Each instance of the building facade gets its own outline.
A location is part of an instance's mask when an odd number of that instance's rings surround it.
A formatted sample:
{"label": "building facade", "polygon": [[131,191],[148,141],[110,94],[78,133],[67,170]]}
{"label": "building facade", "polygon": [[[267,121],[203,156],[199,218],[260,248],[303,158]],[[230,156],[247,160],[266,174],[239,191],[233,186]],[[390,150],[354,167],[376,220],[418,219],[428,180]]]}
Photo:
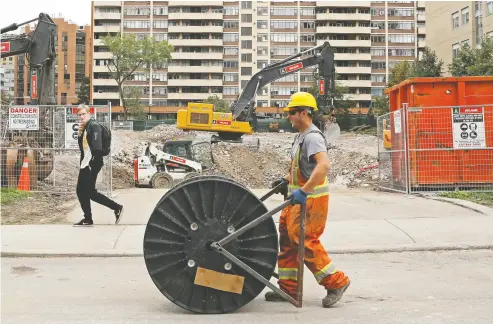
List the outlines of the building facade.
{"label": "building facade", "polygon": [[[90,26],[79,26],[62,18],[52,18],[57,26],[56,46],[57,59],[55,66],[55,77],[56,81],[55,86],[56,102],[63,105],[68,104],[74,104],[78,102],[77,93],[84,77],[90,77],[92,61],[92,35]],[[16,104],[27,104],[30,100],[31,86],[29,70],[23,54],[16,57],[15,72],[15,100]],[[35,27],[31,28],[28,24],[23,31],[27,34],[34,31]]]}
{"label": "building facade", "polygon": [[448,66],[457,54],[461,46],[467,43],[472,47],[476,47],[480,45],[484,37],[493,37],[493,1],[460,1],[440,2],[430,1],[426,3],[426,10],[428,17],[434,17],[427,21],[427,27],[426,43],[444,62],[445,75],[451,75],[448,71]]}
{"label": "building facade", "polygon": [[[115,106],[121,106],[116,82],[109,77],[107,65],[112,56],[99,39],[107,34],[134,33],[139,37],[151,36],[158,40],[165,40],[174,46],[171,62],[154,68],[149,74],[139,70],[125,85],[140,87],[142,103],[157,112],[157,107],[185,107],[188,102],[203,100],[214,94],[230,102],[234,100],[251,77],[265,66],[329,41],[334,50],[338,83],[347,88],[346,96],[356,102],[355,107],[364,108],[371,106],[372,95],[382,94],[390,70],[395,63],[404,60],[415,60],[420,48],[424,47],[424,2],[404,1],[350,1],[206,1],[202,3],[193,1],[92,1],[94,47],[93,51],[92,96],[93,104],[105,104],[109,101]],[[313,66],[287,76],[258,90],[257,107],[286,107],[292,92],[307,90],[315,83]]]}
{"label": "building facade", "polygon": [[14,90],[15,70],[15,57],[9,57],[7,58],[2,58],[0,64],[0,87],[2,92],[6,92],[13,98],[15,94]]}

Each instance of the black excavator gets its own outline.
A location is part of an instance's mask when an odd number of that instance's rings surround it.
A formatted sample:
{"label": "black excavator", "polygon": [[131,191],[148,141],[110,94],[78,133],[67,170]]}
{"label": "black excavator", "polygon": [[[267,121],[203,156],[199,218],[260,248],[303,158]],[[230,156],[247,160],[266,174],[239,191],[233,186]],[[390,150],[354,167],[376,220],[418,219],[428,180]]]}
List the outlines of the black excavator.
{"label": "black excavator", "polygon": [[[2,38],[1,43],[1,58],[24,54],[31,80],[30,99],[29,105],[39,105],[39,128],[35,130],[24,131],[20,130],[7,130],[8,106],[2,106],[2,126],[5,131],[2,135],[2,147],[10,147],[2,153],[2,163],[5,167],[2,173],[2,185],[4,185],[4,171],[8,176],[8,185],[11,186],[16,183],[24,157],[28,156],[30,169],[36,170],[37,177],[31,176],[32,185],[36,185],[36,180],[42,180],[51,174],[53,167],[53,157],[50,149],[53,145],[53,112],[41,106],[56,105],[55,88],[55,67],[56,53],[55,44],[57,32],[57,26],[50,16],[41,12],[38,17],[20,24],[14,23],[1,29]],[[4,34],[18,29],[22,25],[28,24],[37,20],[36,29],[32,33],[12,34]],[[43,151],[39,148],[48,148]]]}
{"label": "black excavator", "polygon": [[[221,141],[240,142],[243,134],[253,134],[257,128],[256,103],[256,96],[259,90],[266,85],[284,77],[310,67],[317,66],[314,76],[317,81],[319,92],[316,98],[320,113],[318,117],[329,114],[333,108],[332,95],[335,91],[335,74],[334,53],[328,41],[321,45],[313,47],[289,57],[281,61],[270,64],[255,74],[248,82],[241,93],[232,105],[229,113],[213,112],[213,104],[195,103],[189,103],[187,109],[179,110],[177,116],[177,128],[184,130],[188,130],[212,132],[217,132],[219,136],[213,136],[212,141]],[[319,124],[320,119],[313,121]]]}

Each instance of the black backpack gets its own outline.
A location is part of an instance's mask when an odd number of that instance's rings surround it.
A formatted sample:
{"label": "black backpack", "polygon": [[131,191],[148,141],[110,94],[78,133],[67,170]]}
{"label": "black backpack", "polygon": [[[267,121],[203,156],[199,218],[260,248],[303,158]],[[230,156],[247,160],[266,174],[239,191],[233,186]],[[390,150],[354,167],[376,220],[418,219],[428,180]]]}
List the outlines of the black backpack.
{"label": "black backpack", "polygon": [[112,134],[111,136],[111,131],[108,127],[93,119],[92,121],[91,119],[91,123],[95,123],[100,126],[101,130],[102,154],[102,156],[108,156],[111,150],[111,140]]}

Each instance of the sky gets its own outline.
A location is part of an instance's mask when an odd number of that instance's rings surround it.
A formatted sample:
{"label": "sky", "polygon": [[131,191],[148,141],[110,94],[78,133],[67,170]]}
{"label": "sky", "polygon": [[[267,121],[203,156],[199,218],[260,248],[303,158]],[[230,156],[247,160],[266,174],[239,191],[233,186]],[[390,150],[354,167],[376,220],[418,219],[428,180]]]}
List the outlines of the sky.
{"label": "sky", "polygon": [[[37,17],[42,12],[47,14],[54,18],[62,17],[72,21],[78,25],[90,25],[91,19],[91,0],[40,0],[36,1],[26,0],[16,0],[12,1],[3,1],[0,11],[0,27],[2,28],[14,23],[19,24]],[[22,30],[19,27],[17,31]]]}

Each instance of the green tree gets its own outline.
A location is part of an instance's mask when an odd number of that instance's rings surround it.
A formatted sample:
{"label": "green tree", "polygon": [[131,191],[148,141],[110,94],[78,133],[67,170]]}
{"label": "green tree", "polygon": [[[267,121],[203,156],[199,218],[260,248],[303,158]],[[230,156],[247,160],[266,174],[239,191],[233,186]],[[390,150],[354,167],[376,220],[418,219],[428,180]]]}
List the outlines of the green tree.
{"label": "green tree", "polygon": [[385,95],[379,96],[374,96],[372,99],[372,104],[371,113],[378,115],[383,115],[389,112],[389,100],[388,96],[384,94]]}
{"label": "green tree", "polygon": [[90,85],[90,81],[89,77],[85,76],[84,77],[82,81],[78,92],[77,93],[78,100],[77,104],[89,104]]}
{"label": "green tree", "polygon": [[112,55],[108,67],[111,76],[117,83],[118,89],[123,106],[124,112],[124,120],[127,120],[128,110],[124,95],[123,86],[124,82],[130,78],[139,68],[149,73],[151,67],[159,66],[171,59],[171,53],[174,47],[165,41],[158,41],[148,36],[141,40],[136,39],[136,34],[118,34],[114,36],[109,35],[102,38],[103,44],[107,46]]}
{"label": "green tree", "polygon": [[449,65],[449,71],[452,76],[476,76],[493,75],[493,38],[489,38],[484,35],[480,48],[472,48],[467,44],[463,46],[459,49],[458,54]]}
{"label": "green tree", "polygon": [[217,112],[227,112],[227,113],[231,112],[230,109],[228,102],[220,98],[215,94],[211,96],[210,96],[203,101],[205,103],[213,104],[214,106],[214,111]]}
{"label": "green tree", "polygon": [[12,102],[12,97],[8,91],[2,90],[0,94],[1,101],[1,105],[10,105]]}
{"label": "green tree", "polygon": [[398,63],[397,63],[392,70],[391,74],[389,78],[387,86],[391,87],[407,79],[411,76],[412,66],[412,64],[407,61],[402,61]]}
{"label": "green tree", "polygon": [[443,60],[439,59],[434,51],[427,47],[424,48],[423,54],[421,58],[417,58],[412,65],[410,76],[413,77],[439,77],[442,75],[443,65]]}
{"label": "green tree", "polygon": [[140,100],[142,95],[140,87],[130,86],[128,87],[124,87],[124,95],[128,110],[128,114],[136,120],[144,120],[146,117],[145,106],[141,104]]}

